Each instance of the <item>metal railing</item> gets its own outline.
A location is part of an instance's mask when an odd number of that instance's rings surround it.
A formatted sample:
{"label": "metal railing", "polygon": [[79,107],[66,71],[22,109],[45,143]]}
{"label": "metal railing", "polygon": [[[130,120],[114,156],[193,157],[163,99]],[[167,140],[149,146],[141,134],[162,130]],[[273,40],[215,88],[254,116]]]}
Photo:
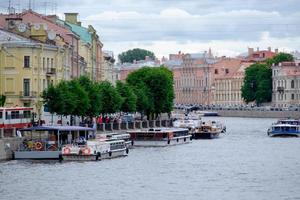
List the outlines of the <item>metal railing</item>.
{"label": "metal railing", "polygon": [[119,123],[103,123],[97,124],[97,130],[102,132],[107,131],[125,130],[140,129],[144,128],[163,127],[171,127],[172,125],[172,120],[152,120],[148,121],[146,120],[144,121],[125,122]]}

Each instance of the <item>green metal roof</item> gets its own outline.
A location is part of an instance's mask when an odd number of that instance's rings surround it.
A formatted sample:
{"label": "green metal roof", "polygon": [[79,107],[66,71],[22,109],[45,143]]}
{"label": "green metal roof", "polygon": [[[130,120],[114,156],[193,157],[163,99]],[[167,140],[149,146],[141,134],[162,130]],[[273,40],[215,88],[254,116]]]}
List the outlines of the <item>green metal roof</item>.
{"label": "green metal roof", "polygon": [[71,27],[71,31],[72,31],[81,37],[79,38],[85,42],[83,43],[87,43],[92,44],[92,38],[91,34],[88,30],[87,28],[77,25],[67,22],[65,22],[61,20],[59,20],[59,23],[62,23],[63,22],[70,27]]}

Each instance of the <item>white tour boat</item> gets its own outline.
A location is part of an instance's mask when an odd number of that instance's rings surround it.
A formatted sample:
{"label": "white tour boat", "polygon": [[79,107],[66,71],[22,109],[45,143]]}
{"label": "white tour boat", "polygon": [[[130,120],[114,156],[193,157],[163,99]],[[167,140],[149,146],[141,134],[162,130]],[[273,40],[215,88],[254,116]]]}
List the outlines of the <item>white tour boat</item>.
{"label": "white tour boat", "polygon": [[93,160],[97,161],[97,160],[113,158],[125,156],[129,153],[129,151],[125,144],[124,140],[89,140],[83,145],[76,145],[72,144],[64,145],[62,149],[62,154],[63,160],[68,161],[80,161]]}

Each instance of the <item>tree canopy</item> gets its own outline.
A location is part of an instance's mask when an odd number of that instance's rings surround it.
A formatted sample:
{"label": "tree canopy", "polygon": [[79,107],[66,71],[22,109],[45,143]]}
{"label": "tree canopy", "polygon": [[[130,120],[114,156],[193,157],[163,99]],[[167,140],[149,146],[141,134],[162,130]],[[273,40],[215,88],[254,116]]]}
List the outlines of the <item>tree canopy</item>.
{"label": "tree canopy", "polygon": [[121,97],[121,105],[120,110],[124,112],[135,112],[136,110],[137,97],[134,93],[132,88],[126,83],[120,82],[122,81],[117,81],[116,86],[116,88],[118,92]]}
{"label": "tree canopy", "polygon": [[166,112],[170,113],[172,109],[174,97],[173,80],[173,75],[171,71],[164,67],[144,67],[140,69],[129,74],[126,81],[133,89],[137,97],[137,111],[144,113],[149,117],[154,118],[159,115],[158,114]]}
{"label": "tree canopy", "polygon": [[269,59],[264,62],[258,63],[253,64],[246,69],[245,72],[245,76],[243,85],[241,90],[242,92],[242,96],[244,99],[246,103],[248,103],[254,101],[258,104],[260,104],[266,102],[270,102],[272,99],[272,71],[271,67],[273,63],[277,65],[278,63],[286,61],[293,61],[293,56],[289,54],[284,53],[280,53],[273,57],[274,58]]}
{"label": "tree canopy", "polygon": [[0,105],[2,108],[5,104],[6,100],[6,96],[4,95],[0,95]]}
{"label": "tree canopy", "polygon": [[121,63],[133,63],[134,60],[138,61],[140,60],[144,60],[146,56],[148,56],[153,59],[155,59],[155,56],[153,52],[144,49],[134,48],[136,49],[129,50],[120,54],[119,55],[118,57]]}

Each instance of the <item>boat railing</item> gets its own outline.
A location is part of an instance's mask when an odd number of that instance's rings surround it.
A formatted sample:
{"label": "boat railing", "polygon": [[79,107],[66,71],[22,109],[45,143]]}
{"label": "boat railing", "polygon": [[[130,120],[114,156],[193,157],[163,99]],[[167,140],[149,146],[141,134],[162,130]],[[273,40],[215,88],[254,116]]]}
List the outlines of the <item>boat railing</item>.
{"label": "boat railing", "polygon": [[26,140],[26,139],[19,145],[18,150],[19,151],[59,151],[59,148],[57,142],[53,141],[37,140]]}
{"label": "boat railing", "polygon": [[97,131],[103,132],[107,131],[122,130],[139,129],[143,128],[147,128],[166,127],[172,127],[172,120],[145,120],[143,121],[124,122],[117,123],[111,122],[113,123],[98,123],[97,126]]}

